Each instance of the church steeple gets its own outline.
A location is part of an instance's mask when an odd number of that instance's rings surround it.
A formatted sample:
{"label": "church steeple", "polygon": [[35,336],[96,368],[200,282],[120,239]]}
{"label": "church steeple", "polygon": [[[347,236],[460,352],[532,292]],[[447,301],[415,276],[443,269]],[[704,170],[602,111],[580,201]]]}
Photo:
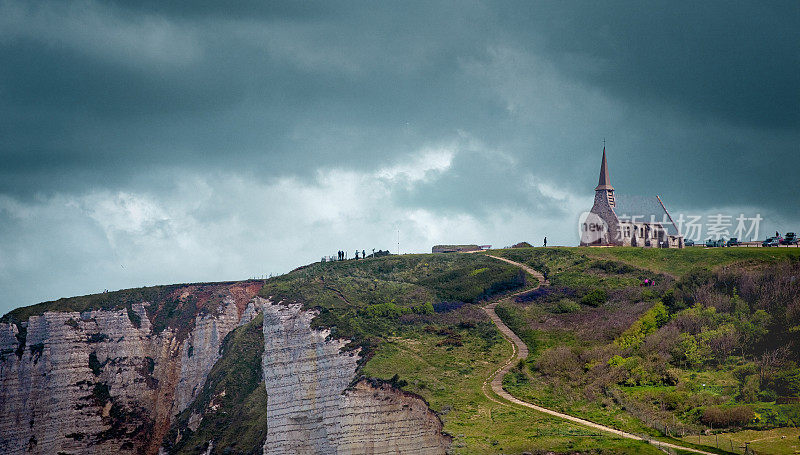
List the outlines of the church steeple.
{"label": "church steeple", "polygon": [[595,190],[609,190],[613,191],[613,187],[611,186],[606,157],[605,147],[604,145],[603,151],[601,167],[598,185]]}

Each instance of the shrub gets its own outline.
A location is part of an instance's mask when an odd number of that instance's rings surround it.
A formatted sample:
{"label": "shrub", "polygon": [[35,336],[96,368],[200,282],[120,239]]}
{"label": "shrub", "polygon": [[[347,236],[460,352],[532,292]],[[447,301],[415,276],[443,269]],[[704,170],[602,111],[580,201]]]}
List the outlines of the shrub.
{"label": "shrub", "polygon": [[141,327],[141,317],[135,312],[133,310],[129,305],[127,308],[127,314],[130,321],[134,327],[139,328]]}
{"label": "shrub", "polygon": [[676,297],[674,291],[671,289],[664,293],[661,299],[665,306],[671,314],[673,314],[686,308],[686,306],[684,302]]}
{"label": "shrub", "polygon": [[574,301],[567,298],[565,298],[558,301],[552,310],[555,313],[571,313],[580,310],[580,305]]}
{"label": "shrub", "polygon": [[728,408],[715,407],[707,407],[704,411],[701,420],[704,424],[717,427],[741,426],[751,421],[755,416],[754,412],[749,406],[739,406]]}
{"label": "shrub", "polygon": [[99,376],[102,372],[102,370],[105,364],[100,362],[95,352],[94,351],[89,354],[89,366],[95,376]]}
{"label": "shrub", "polygon": [[606,291],[602,289],[595,289],[587,294],[581,299],[581,303],[588,306],[597,307],[601,305],[606,302],[608,297]]}
{"label": "shrub", "polygon": [[539,357],[536,362],[536,368],[544,375],[555,377],[574,378],[579,376],[582,372],[582,363],[574,351],[570,348],[566,346],[558,346],[544,351]]}
{"label": "shrub", "polygon": [[753,374],[748,376],[743,380],[740,391],[739,399],[744,402],[748,403],[752,403],[758,401],[758,394],[760,390],[760,382],[758,374]]}
{"label": "shrub", "polygon": [[768,389],[766,389],[759,392],[758,397],[759,401],[766,402],[773,402],[777,400],[778,396],[778,395],[774,390]]}
{"label": "shrub", "polygon": [[388,382],[395,388],[401,389],[409,384],[406,381],[399,378],[399,374],[395,374]]}
{"label": "shrub", "polygon": [[796,396],[800,395],[800,368],[794,368],[792,369],[787,369],[780,372],[776,375],[775,384],[777,392],[781,395],[786,396]]}
{"label": "shrub", "polygon": [[614,342],[623,349],[638,347],[644,340],[646,336],[654,332],[661,327],[667,322],[668,318],[666,307],[659,301],[619,337]]}

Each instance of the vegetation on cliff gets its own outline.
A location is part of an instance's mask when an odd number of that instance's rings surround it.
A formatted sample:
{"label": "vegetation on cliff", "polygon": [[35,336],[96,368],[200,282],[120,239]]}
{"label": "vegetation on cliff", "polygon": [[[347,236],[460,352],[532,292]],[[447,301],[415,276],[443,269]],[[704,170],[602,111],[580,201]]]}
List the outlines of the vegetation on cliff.
{"label": "vegetation on cliff", "polygon": [[318,263],[267,281],[259,294],[275,302],[302,303],[305,309],[316,309],[320,314],[311,322],[314,327],[332,329],[332,336],[352,340],[351,347],[361,347],[365,358],[387,337],[396,335],[407,329],[424,325],[438,311],[481,302],[501,293],[522,288],[526,283],[524,273],[516,267],[495,260],[482,255],[405,255],[355,261]]}
{"label": "vegetation on cliff", "polygon": [[163,447],[172,454],[197,454],[206,453],[208,442],[213,440],[216,447],[225,449],[225,453],[232,455],[261,453],[267,430],[267,396],[262,375],[261,360],[264,350],[263,315],[259,315],[250,322],[232,331],[226,336],[221,348],[222,356],[213,367],[201,391],[192,404],[178,415],[164,439]]}
{"label": "vegetation on cliff", "polygon": [[[531,354],[526,365],[506,378],[504,388],[520,398],[628,431],[680,436],[710,429],[735,428],[761,429],[800,425],[800,404],[794,402],[800,394],[800,253],[792,249],[645,250],[630,248],[598,249],[550,249],[506,250],[497,253],[547,272],[552,285],[523,295],[515,301],[498,308],[498,314],[528,344]],[[599,290],[607,294],[607,300],[599,305],[587,305],[584,297]],[[643,287],[645,279],[654,283]]]}

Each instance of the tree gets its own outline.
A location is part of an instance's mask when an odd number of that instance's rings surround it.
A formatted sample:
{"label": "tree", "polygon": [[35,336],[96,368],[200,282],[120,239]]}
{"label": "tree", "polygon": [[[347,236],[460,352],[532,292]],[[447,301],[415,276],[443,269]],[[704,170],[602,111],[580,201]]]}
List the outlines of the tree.
{"label": "tree", "polygon": [[738,328],[742,336],[742,350],[750,349],[759,343],[765,335],[769,334],[768,327],[771,321],[770,315],[765,310],[757,310],[752,316],[743,320],[740,320]]}
{"label": "tree", "polygon": [[672,352],[673,358],[679,361],[686,367],[696,367],[703,363],[705,357],[702,349],[695,336],[687,333],[682,333],[678,343]]}

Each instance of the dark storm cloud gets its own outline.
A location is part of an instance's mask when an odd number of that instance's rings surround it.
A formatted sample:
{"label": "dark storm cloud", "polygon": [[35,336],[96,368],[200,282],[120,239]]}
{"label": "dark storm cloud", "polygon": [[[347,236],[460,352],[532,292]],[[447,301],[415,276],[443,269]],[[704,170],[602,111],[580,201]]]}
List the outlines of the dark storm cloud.
{"label": "dark storm cloud", "polygon": [[[75,4],[12,5],[23,20],[33,24],[29,33],[11,33],[0,44],[0,83],[4,92],[2,154],[9,165],[3,190],[25,192],[24,182],[12,177],[21,175],[38,188],[50,181],[50,169],[91,167],[121,175],[151,166],[238,166],[255,161],[278,172],[305,172],[311,164],[362,165],[364,155],[378,161],[465,129],[518,155],[526,151],[511,135],[529,142],[546,141],[550,150],[565,135],[546,131],[531,137],[481,83],[463,72],[465,63],[481,64],[491,60],[491,48],[512,48],[551,64],[560,76],[603,91],[643,116],[657,116],[666,130],[671,122],[720,122],[746,128],[796,131],[799,109],[797,4],[765,8],[752,5],[714,3],[686,6],[625,3],[578,6],[562,2],[495,6],[468,3],[380,5],[324,2],[319,4],[241,2],[225,3],[115,2],[113,7],[88,2]],[[81,20],[113,23],[94,32],[79,29]],[[631,119],[629,129],[641,128],[649,119]],[[686,158],[693,152],[676,147],[674,158]],[[566,150],[581,157],[595,150]],[[786,157],[786,143],[774,150]],[[145,34],[164,35],[148,42]],[[595,136],[578,144],[598,143]]]}
{"label": "dark storm cloud", "polygon": [[[342,20],[310,14],[297,21],[293,14],[257,14],[246,17],[210,12],[186,15],[169,5],[142,11],[141,7],[112,9],[92,3],[76,5],[14,6],[20,23],[0,43],[0,57],[6,63],[0,71],[0,83],[4,94],[2,154],[11,165],[4,190],[24,191],[24,183],[12,177],[23,172],[32,186],[47,185],[50,167],[90,165],[125,176],[138,168],[155,165],[242,165],[256,160],[278,172],[301,172],[308,168],[307,161],[323,164],[361,163],[365,149],[375,158],[386,158],[397,152],[397,146],[385,145],[401,127],[412,123],[416,136],[403,146],[412,148],[427,139],[463,126],[456,118],[479,107],[462,98],[461,87],[453,80],[458,60],[481,48],[465,40],[469,31],[460,24],[437,23],[436,19],[413,22],[413,14],[397,15],[391,12],[362,13],[355,7]],[[116,26],[87,31],[79,28],[87,15],[88,27],[111,20]],[[155,42],[135,43],[143,32],[164,36]]]}
{"label": "dark storm cloud", "polygon": [[635,104],[671,105],[683,110],[726,120],[741,126],[776,128],[797,128],[800,121],[800,92],[798,85],[800,26],[800,5],[796,2],[653,2],[618,1],[597,3],[593,6],[577,8],[568,2],[532,5],[524,15],[509,16],[519,27],[529,29],[541,39],[532,45],[545,49],[565,72],[576,76],[590,84],[599,86]]}
{"label": "dark storm cloud", "polygon": [[[800,186],[795,167],[800,139],[800,5],[796,2],[598,2],[223,2],[123,1],[29,2],[0,0],[0,227],[0,283],[19,283],[42,262],[68,269],[74,261],[88,264],[109,247],[79,248],[54,259],[37,249],[37,238],[73,240],[81,235],[112,245],[116,228],[143,218],[158,223],[180,211],[194,223],[174,222],[174,237],[221,244],[225,235],[213,229],[217,218],[241,219],[229,229],[274,238],[276,228],[293,230],[283,243],[318,258],[304,237],[328,238],[316,231],[344,215],[338,211],[306,226],[275,221],[287,211],[273,206],[299,194],[296,205],[324,212],[341,203],[374,213],[337,232],[346,237],[367,225],[381,233],[404,217],[414,217],[404,229],[424,231],[430,213],[448,214],[441,222],[448,233],[461,225],[464,236],[492,233],[493,210],[525,213],[547,225],[558,225],[565,244],[576,243],[566,226],[584,197],[591,200],[603,138],[607,138],[612,182],[621,193],[661,194],[670,205],[691,211],[742,206],[785,214],[784,225],[795,223]],[[382,181],[400,166],[425,166],[424,150],[451,160],[424,178]],[[188,279],[167,274],[180,267],[166,259],[141,281]],[[173,254],[210,261],[225,254],[204,256],[189,244]],[[444,235],[433,226],[416,237],[420,245]],[[102,210],[127,214],[109,228],[103,222]],[[203,198],[181,188],[188,184],[220,195]],[[242,213],[257,202],[268,220]],[[332,192],[341,197],[320,205],[308,201]],[[297,262],[290,250],[275,262],[287,267]],[[517,231],[501,231],[502,240],[515,243]],[[215,279],[217,270],[210,265],[202,279]],[[121,286],[139,284],[104,274]],[[250,201],[249,187],[257,188],[261,199]],[[267,195],[292,187],[278,200]],[[242,178],[235,192],[225,182]],[[124,237],[134,243],[139,230]]]}

